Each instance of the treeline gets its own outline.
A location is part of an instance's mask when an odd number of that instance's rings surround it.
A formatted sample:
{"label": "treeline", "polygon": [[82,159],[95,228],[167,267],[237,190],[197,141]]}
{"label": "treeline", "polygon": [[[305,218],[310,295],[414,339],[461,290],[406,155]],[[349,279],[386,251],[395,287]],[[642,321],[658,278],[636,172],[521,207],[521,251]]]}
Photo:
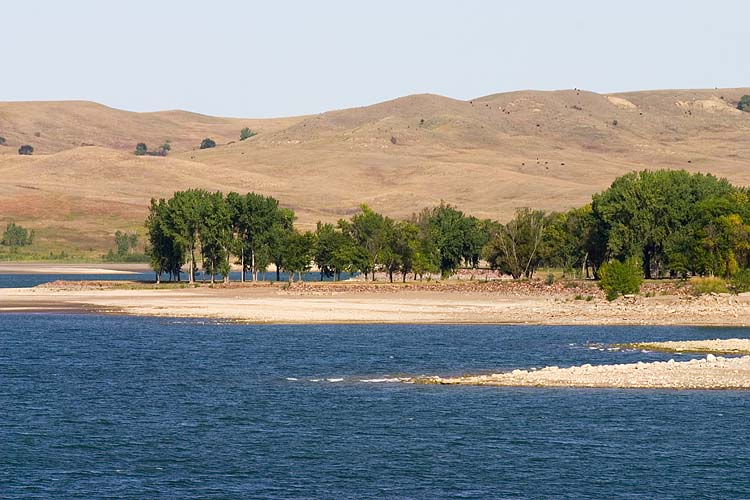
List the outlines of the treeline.
{"label": "treeline", "polygon": [[363,205],[349,220],[341,219],[336,225],[318,223],[316,231],[303,232],[294,227],[295,214],[290,209],[281,207],[277,199],[253,193],[244,195],[196,190],[178,192],[168,200],[152,200],[147,225],[152,268],[158,273],[167,273],[178,279],[185,263],[191,283],[199,264],[213,281],[219,276],[228,279],[231,260],[242,266],[242,280],[249,270],[254,278],[273,263],[278,273],[283,270],[291,276],[317,266],[322,275],[338,279],[343,272],[360,273],[373,280],[377,271],[388,273],[390,281],[438,274],[446,278],[462,267],[477,268],[482,262],[515,278],[532,278],[539,266],[554,267],[586,277],[597,277],[603,265],[611,261],[638,263],[644,277],[685,277],[689,275],[715,275],[729,277],[750,266],[750,203],[747,192],[711,175],[662,170],[630,173],[617,179],[610,188],[593,196],[591,204],[564,212],[547,213],[526,208],[517,210],[513,219],[505,223],[469,216],[447,204],[426,208],[405,220],[394,220]]}
{"label": "treeline", "polygon": [[187,265],[188,279],[192,283],[199,266],[215,281],[220,275],[227,282],[232,259],[241,266],[243,282],[250,271],[253,280],[272,263],[275,267],[277,281],[282,270],[291,278],[316,266],[323,276],[339,280],[342,273],[361,273],[374,279],[378,269],[387,272],[391,281],[400,274],[403,281],[412,273],[415,278],[438,272],[447,277],[462,265],[477,267],[490,232],[486,221],[466,216],[460,211],[446,204],[424,210],[407,221],[396,221],[362,205],[360,211],[348,220],[340,220],[336,225],[318,223],[316,230],[303,232],[294,227],[295,213],[290,209],[281,207],[275,198],[254,193],[242,195],[233,192],[226,195],[199,190],[175,192],[169,200],[153,198],[146,224],[151,265],[157,275],[165,273],[178,280],[182,267]]}

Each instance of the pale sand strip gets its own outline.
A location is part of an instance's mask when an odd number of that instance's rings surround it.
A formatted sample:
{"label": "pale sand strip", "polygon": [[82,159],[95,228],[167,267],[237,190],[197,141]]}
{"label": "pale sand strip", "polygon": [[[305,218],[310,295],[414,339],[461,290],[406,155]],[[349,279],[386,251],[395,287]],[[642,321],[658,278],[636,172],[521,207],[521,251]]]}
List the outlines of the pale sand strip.
{"label": "pale sand strip", "polygon": [[154,288],[126,288],[129,286],[64,284],[59,286],[13,289],[0,289],[0,311],[22,308],[30,310],[37,306],[41,309],[58,308],[152,316],[213,318],[234,321],[266,323],[443,323],[534,324],[561,325],[691,325],[744,326],[750,323],[750,296],[688,298],[666,297],[640,298],[636,301],[575,300],[568,296],[526,295],[464,291],[443,291],[399,290],[374,293],[345,291],[339,293],[325,287],[309,287],[302,291],[282,291],[279,286],[262,285],[242,287]]}
{"label": "pale sand strip", "polygon": [[101,265],[81,264],[60,264],[12,262],[13,263],[0,263],[0,274],[67,274],[76,275],[103,274],[124,275],[145,272],[151,272],[147,265],[139,264],[113,264],[102,267]]}
{"label": "pale sand strip", "polygon": [[486,375],[451,377],[419,377],[403,380],[408,383],[453,385],[525,387],[631,388],[654,389],[750,389],[750,356],[735,358],[723,358],[709,354],[706,358],[680,362],[675,361],[594,366],[585,365],[562,369],[555,366],[548,367],[538,370],[515,370],[511,372]]}

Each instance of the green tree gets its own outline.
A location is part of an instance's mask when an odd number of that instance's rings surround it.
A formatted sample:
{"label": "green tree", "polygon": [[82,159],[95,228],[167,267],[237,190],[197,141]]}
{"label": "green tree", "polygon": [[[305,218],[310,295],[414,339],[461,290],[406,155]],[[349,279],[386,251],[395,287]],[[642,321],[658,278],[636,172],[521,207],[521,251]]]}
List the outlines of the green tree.
{"label": "green tree", "polygon": [[240,141],[243,141],[256,135],[257,135],[257,132],[252,131],[249,127],[244,127],[240,132]]}
{"label": "green tree", "polygon": [[357,248],[351,250],[351,263],[356,270],[364,273],[366,279],[368,273],[372,272],[372,279],[375,280],[375,272],[377,264],[381,261],[381,254],[386,247],[385,218],[380,214],[371,209],[363,203],[360,207],[360,212],[354,215],[350,221],[340,220],[338,224],[344,234],[352,240]]}
{"label": "green tree", "polygon": [[741,111],[750,112],[750,95],[743,95],[739,101],[737,108]]}
{"label": "green tree", "polygon": [[147,252],[150,258],[150,264],[156,275],[156,282],[160,283],[161,274],[168,273],[171,279],[179,281],[181,269],[185,262],[185,248],[173,237],[169,228],[174,225],[169,223],[169,219],[172,215],[169,210],[169,206],[164,199],[157,200],[152,198],[148,217],[145,222],[148,238]]}
{"label": "green tree", "polygon": [[135,151],[135,155],[137,156],[141,156],[146,155],[147,151],[148,153],[148,148],[146,144],[142,142],[136,145]]}
{"label": "green tree", "polygon": [[695,216],[697,202],[715,196],[726,196],[734,190],[726,180],[720,180],[711,175],[693,174],[683,171],[661,171],[634,172],[616,179],[608,190],[593,196],[592,209],[598,229],[604,236],[599,241],[607,247],[598,251],[603,255],[623,261],[633,257],[642,260],[645,278],[651,278],[652,274],[660,275],[664,270],[666,262],[665,247],[671,235],[686,228]]}
{"label": "green tree", "polygon": [[32,244],[33,236],[33,232],[11,221],[6,227],[1,240],[2,245],[14,248],[22,246],[27,246]]}
{"label": "green tree", "polygon": [[199,237],[203,221],[204,207],[208,193],[203,190],[191,190],[175,192],[173,196],[168,202],[170,216],[167,220],[167,226],[168,234],[175,239],[177,244],[185,248],[187,253],[189,266],[188,270],[189,280],[191,284],[195,282],[195,271],[197,267],[196,258],[196,251],[200,242]]}
{"label": "green tree", "polygon": [[301,279],[301,273],[307,271],[311,268],[314,246],[314,234],[310,232],[301,232],[294,230],[288,234],[286,245],[284,249],[284,269],[288,274],[288,281],[293,281],[295,273],[299,274]]}
{"label": "green tree", "polygon": [[325,277],[331,277],[335,280],[339,280],[342,272],[351,268],[351,255],[354,244],[340,229],[331,224],[325,224],[318,222],[314,241],[315,245],[313,259],[321,274],[321,281]]}
{"label": "green tree", "polygon": [[216,147],[216,142],[210,138],[204,138],[201,143],[199,147],[199,149],[207,149]]}
{"label": "green tree", "polygon": [[287,247],[289,245],[294,233],[293,222],[295,218],[294,213],[291,209],[283,208],[277,208],[272,215],[271,224],[264,238],[264,243],[270,262],[274,264],[276,268],[276,281],[280,281],[280,271],[287,268],[287,264],[286,260],[288,256]]}
{"label": "green tree", "polygon": [[545,233],[547,219],[543,211],[522,208],[517,210],[514,218],[505,225],[501,225],[485,249],[485,257],[493,269],[498,269],[518,280],[522,277],[531,278],[540,260],[540,251]]}
{"label": "green tree", "polygon": [[206,194],[201,199],[200,210],[201,222],[198,231],[201,244],[201,253],[204,271],[210,276],[210,283],[215,283],[216,276],[221,274],[225,282],[229,282],[229,253],[232,240],[232,227],[230,210],[221,192]]}
{"label": "green tree", "polygon": [[171,142],[170,140],[166,140],[158,149],[155,153],[155,156],[167,156],[170,151],[171,151]]}

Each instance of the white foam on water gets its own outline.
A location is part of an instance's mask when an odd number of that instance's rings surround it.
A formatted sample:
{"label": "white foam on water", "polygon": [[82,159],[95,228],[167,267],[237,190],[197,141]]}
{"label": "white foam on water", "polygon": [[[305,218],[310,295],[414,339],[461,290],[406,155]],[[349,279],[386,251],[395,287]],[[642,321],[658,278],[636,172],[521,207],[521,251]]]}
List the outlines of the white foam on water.
{"label": "white foam on water", "polygon": [[397,383],[403,381],[399,378],[374,378],[372,379],[361,379],[360,382],[367,383]]}
{"label": "white foam on water", "polygon": [[328,378],[327,381],[332,383],[339,382],[340,382],[344,380],[344,378]]}
{"label": "white foam on water", "polygon": [[287,377],[286,380],[289,381],[298,381],[298,379],[293,377]]}

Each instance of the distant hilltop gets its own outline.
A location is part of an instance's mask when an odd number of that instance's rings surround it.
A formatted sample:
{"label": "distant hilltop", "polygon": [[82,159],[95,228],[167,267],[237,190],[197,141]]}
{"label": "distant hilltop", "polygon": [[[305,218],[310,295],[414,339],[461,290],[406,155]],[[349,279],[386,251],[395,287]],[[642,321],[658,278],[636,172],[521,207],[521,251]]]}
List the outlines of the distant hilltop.
{"label": "distant hilltop", "polygon": [[[506,220],[517,206],[560,210],[583,204],[622,173],[647,168],[671,168],[714,173],[739,185],[750,185],[750,112],[740,111],[742,97],[750,94],[750,88],[696,90],[667,90],[601,94],[580,90],[508,92],[464,101],[429,94],[408,96],[373,105],[306,116],[274,119],[217,118],[183,111],[133,113],[85,101],[0,103],[0,225],[12,220],[34,229],[38,242],[56,240],[73,251],[105,248],[111,238],[113,219],[120,230],[140,230],[150,198],[193,187],[227,191],[256,191],[285,201],[295,210],[303,227],[349,215],[363,202],[386,215],[401,217],[443,200],[477,216]],[[134,151],[140,142],[152,153],[169,144],[165,157],[137,156]],[[33,155],[18,155],[22,145],[33,146]],[[241,139],[242,128],[252,132]]]}

